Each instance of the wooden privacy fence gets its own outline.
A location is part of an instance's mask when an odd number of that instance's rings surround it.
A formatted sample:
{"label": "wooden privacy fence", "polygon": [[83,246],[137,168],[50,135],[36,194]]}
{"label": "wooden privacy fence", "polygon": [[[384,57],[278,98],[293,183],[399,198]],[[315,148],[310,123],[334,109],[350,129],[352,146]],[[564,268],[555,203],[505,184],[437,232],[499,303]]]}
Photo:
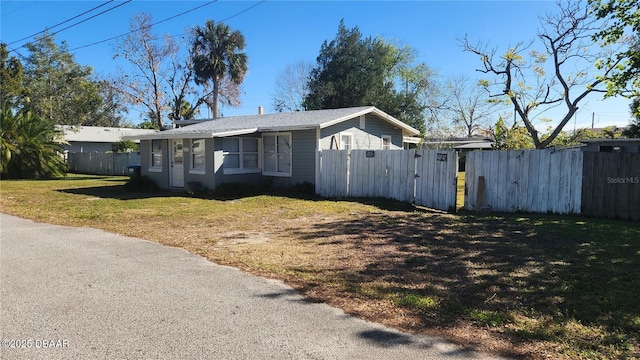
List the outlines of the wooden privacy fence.
{"label": "wooden privacy fence", "polygon": [[582,173],[582,214],[588,216],[612,218],[626,220],[640,221],[640,153],[607,153],[585,152]]}
{"label": "wooden privacy fence", "polygon": [[578,214],[581,210],[581,195],[583,167],[583,153],[578,151],[524,150],[513,151],[476,151],[467,154],[465,180],[465,210],[486,210],[504,212],[520,212]]}
{"label": "wooden privacy fence", "polygon": [[589,216],[626,220],[640,221],[640,153],[615,153],[568,151],[534,150],[519,150],[517,151],[493,151],[471,152],[467,154],[465,193],[465,210],[486,210],[504,212],[516,212],[578,214]]}
{"label": "wooden privacy fence", "polygon": [[327,197],[384,197],[441,210],[455,211],[456,205],[457,170],[458,163],[456,151],[451,150],[423,150],[323,150],[320,154],[320,177],[316,189],[319,195]]}
{"label": "wooden privacy fence", "polygon": [[128,175],[128,165],[140,165],[140,157],[139,153],[108,153],[86,152],[67,153],[67,161],[69,168],[69,172],[97,175]]}

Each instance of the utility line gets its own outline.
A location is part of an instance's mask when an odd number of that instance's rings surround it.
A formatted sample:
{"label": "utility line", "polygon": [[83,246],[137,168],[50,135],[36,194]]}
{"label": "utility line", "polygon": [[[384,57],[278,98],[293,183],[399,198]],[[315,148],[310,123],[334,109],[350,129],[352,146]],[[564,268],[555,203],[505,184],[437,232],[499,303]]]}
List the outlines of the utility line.
{"label": "utility line", "polygon": [[13,10],[2,14],[2,17],[5,17],[16,12],[29,6],[38,1],[32,1],[18,8],[14,9]]}
{"label": "utility line", "polygon": [[43,30],[10,43],[7,45],[11,45],[38,35],[44,33],[49,30],[59,26],[73,20],[90,12],[108,4],[109,3],[115,1],[113,0],[109,0],[102,4],[92,8],[80,14],[66,20],[50,27],[45,28],[45,30]]}
{"label": "utility line", "polygon": [[[92,19],[98,16],[115,9],[128,3],[132,1],[133,0],[127,0],[113,7],[101,12],[83,20],[68,26],[55,32],[48,35],[44,36],[44,38],[48,38],[53,36],[63,31],[87,21]],[[25,47],[26,45],[25,43],[18,48]]]}
{"label": "utility line", "polygon": [[267,0],[263,0],[235,14],[220,21],[221,22],[227,21],[244,13],[265,2]]}
{"label": "utility line", "polygon": [[194,11],[218,1],[219,0],[214,0],[204,4],[183,12],[157,22],[150,25],[146,27],[142,27],[138,29],[134,30],[106,39],[70,49],[69,51],[73,51],[84,48],[92,46],[116,39],[130,34],[134,33],[167,21]]}
{"label": "utility line", "polygon": [[80,24],[85,22],[98,16],[115,9],[128,3],[132,1],[133,0],[127,0],[113,7],[94,15],[90,17],[73,24],[66,27],[53,33],[48,36],[52,36],[57,34],[63,31]]}

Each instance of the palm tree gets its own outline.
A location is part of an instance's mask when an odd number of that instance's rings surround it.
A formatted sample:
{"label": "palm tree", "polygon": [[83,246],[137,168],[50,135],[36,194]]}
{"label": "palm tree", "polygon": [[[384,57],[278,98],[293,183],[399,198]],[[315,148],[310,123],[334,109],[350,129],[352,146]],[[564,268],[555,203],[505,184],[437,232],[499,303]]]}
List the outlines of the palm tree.
{"label": "palm tree", "polygon": [[0,119],[2,126],[0,141],[1,152],[0,170],[2,177],[15,178],[50,178],[64,175],[66,171],[66,165],[63,155],[63,143],[61,131],[57,130],[53,122],[34,115],[29,111],[21,110],[14,114],[13,110],[7,106],[0,111]]}
{"label": "palm tree", "polygon": [[[213,20],[207,20],[204,27],[197,26],[193,29],[194,41],[192,45],[194,71],[196,84],[205,86],[210,82],[213,88],[211,101],[207,102],[210,106],[215,118],[220,118],[219,104],[221,95],[225,97],[222,91],[223,80],[228,77],[235,86],[241,84],[247,71],[247,55],[242,52],[245,47],[245,37],[238,31],[232,31],[229,26],[223,23],[214,24]],[[227,103],[232,104],[234,99],[226,98]]]}

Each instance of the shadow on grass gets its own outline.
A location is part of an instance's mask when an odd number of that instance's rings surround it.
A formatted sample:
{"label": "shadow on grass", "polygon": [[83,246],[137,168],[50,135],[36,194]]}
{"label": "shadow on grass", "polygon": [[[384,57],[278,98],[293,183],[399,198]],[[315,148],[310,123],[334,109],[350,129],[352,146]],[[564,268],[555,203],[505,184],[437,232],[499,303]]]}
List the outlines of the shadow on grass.
{"label": "shadow on grass", "polygon": [[577,351],[601,351],[606,347],[630,356],[640,346],[640,308],[637,304],[637,295],[640,291],[640,225],[634,223],[573,217],[517,215],[500,215],[482,216],[466,214],[454,216],[427,216],[414,212],[399,212],[389,215],[377,214],[365,215],[355,220],[345,220],[319,224],[301,235],[300,239],[332,239],[317,246],[341,245],[354,248],[354,253],[373,253],[363,268],[318,269],[318,276],[329,276],[337,282],[343,284],[344,292],[351,295],[365,293],[380,298],[393,299],[398,306],[404,307],[420,321],[415,327],[453,326],[461,319],[473,322],[482,327],[498,327],[515,342],[546,340],[568,344]]}
{"label": "shadow on grass", "polygon": [[107,186],[100,186],[80,188],[62,189],[57,191],[70,194],[81,195],[108,199],[127,200],[146,199],[150,198],[169,197],[181,196],[182,194],[173,192],[153,190],[145,191],[131,191],[127,189],[125,185],[111,185]]}

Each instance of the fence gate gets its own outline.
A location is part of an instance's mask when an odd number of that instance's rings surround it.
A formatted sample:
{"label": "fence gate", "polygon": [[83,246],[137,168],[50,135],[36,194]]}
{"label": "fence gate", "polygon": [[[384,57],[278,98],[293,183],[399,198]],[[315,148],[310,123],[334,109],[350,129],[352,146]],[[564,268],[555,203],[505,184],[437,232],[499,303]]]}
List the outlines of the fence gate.
{"label": "fence gate", "polygon": [[446,211],[455,212],[456,208],[457,192],[458,166],[458,154],[453,150],[428,150],[425,149],[416,151],[416,174],[415,197],[415,204]]}
{"label": "fence gate", "polygon": [[453,150],[370,150],[323,150],[320,155],[320,176],[316,192],[324,197],[385,197],[445,211],[456,211],[457,155]]}

